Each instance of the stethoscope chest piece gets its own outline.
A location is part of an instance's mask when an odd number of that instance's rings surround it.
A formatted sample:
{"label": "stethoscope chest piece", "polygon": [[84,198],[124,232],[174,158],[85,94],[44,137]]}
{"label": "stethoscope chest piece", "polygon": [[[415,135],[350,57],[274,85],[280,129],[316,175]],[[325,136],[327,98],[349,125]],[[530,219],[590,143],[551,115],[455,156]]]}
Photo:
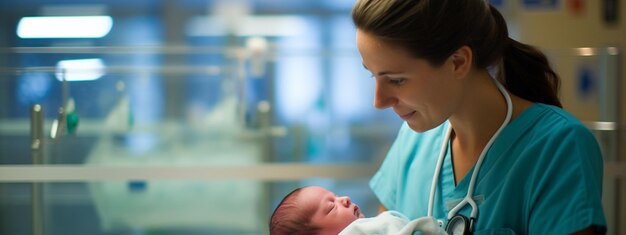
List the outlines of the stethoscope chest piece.
{"label": "stethoscope chest piece", "polygon": [[466,217],[462,215],[458,214],[458,215],[453,216],[449,221],[446,227],[446,231],[448,235],[472,235],[473,233],[473,219],[471,220]]}

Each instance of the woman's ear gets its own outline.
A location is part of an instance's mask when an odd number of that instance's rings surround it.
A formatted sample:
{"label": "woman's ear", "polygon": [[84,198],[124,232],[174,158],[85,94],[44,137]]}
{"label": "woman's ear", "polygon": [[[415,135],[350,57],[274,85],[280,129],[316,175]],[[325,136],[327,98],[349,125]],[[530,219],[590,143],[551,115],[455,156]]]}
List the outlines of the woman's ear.
{"label": "woman's ear", "polygon": [[472,67],[473,59],[473,54],[471,49],[467,46],[462,46],[454,52],[451,56],[452,61],[453,65],[453,72],[457,78],[463,78],[467,76]]}

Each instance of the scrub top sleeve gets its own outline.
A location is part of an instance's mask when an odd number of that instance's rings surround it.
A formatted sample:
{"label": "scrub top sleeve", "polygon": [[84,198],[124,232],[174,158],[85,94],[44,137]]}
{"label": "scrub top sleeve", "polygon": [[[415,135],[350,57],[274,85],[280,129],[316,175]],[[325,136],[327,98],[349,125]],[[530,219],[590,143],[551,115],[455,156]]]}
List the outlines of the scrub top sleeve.
{"label": "scrub top sleeve", "polygon": [[534,190],[531,202],[529,228],[529,234],[570,234],[591,226],[596,227],[598,234],[606,234],[606,224],[601,203],[602,189],[603,159],[597,141],[588,129],[581,125],[565,127],[544,143],[545,148],[537,163],[542,165],[534,175]]}
{"label": "scrub top sleeve", "polygon": [[403,133],[407,133],[408,124],[404,123],[400,129],[399,133],[388,152],[379,169],[372,178],[369,183],[369,185],[373,192],[377,197],[382,205],[389,210],[395,210],[397,207],[397,194],[399,182],[402,179],[401,174],[402,153],[403,145],[401,140],[404,139]]}
{"label": "scrub top sleeve", "polygon": [[396,190],[393,186],[391,180],[395,176],[390,176],[389,172],[382,171],[378,171],[372,178],[369,184],[371,189],[378,199],[382,206],[388,209],[392,208],[396,208],[395,198]]}

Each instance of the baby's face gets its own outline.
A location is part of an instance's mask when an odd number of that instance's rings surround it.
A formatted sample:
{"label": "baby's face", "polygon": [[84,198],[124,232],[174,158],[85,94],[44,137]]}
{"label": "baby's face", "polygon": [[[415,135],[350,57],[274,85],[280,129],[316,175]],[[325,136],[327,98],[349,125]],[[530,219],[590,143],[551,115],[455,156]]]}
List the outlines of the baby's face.
{"label": "baby's face", "polygon": [[303,188],[298,201],[304,207],[313,208],[314,212],[312,219],[312,223],[322,228],[322,234],[337,234],[355,220],[364,217],[359,208],[356,204],[353,204],[347,196],[341,197],[336,196],[335,194],[321,187],[315,186]]}

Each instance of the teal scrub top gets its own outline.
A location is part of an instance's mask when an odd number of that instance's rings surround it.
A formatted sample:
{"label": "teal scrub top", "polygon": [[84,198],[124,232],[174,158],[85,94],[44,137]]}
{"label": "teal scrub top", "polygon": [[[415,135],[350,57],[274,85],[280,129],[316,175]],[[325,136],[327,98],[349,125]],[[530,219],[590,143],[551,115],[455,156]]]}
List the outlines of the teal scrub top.
{"label": "teal scrub top", "polygon": [[[579,121],[570,114],[557,107],[538,103],[528,108],[504,128],[487,153],[478,175],[473,197],[478,205],[478,215],[475,226],[475,234],[569,234],[594,225],[602,235],[606,232],[606,224],[601,200],[602,196],[603,159],[597,142],[592,133]],[[422,133],[413,132],[405,122],[380,168],[370,181],[371,189],[386,209],[399,211],[411,219],[426,216],[433,176],[444,136],[449,122]],[[465,197],[473,169],[455,186],[449,145],[440,174],[435,196],[433,216],[447,223],[447,213]],[[471,206],[467,205],[459,212],[469,218]]]}

